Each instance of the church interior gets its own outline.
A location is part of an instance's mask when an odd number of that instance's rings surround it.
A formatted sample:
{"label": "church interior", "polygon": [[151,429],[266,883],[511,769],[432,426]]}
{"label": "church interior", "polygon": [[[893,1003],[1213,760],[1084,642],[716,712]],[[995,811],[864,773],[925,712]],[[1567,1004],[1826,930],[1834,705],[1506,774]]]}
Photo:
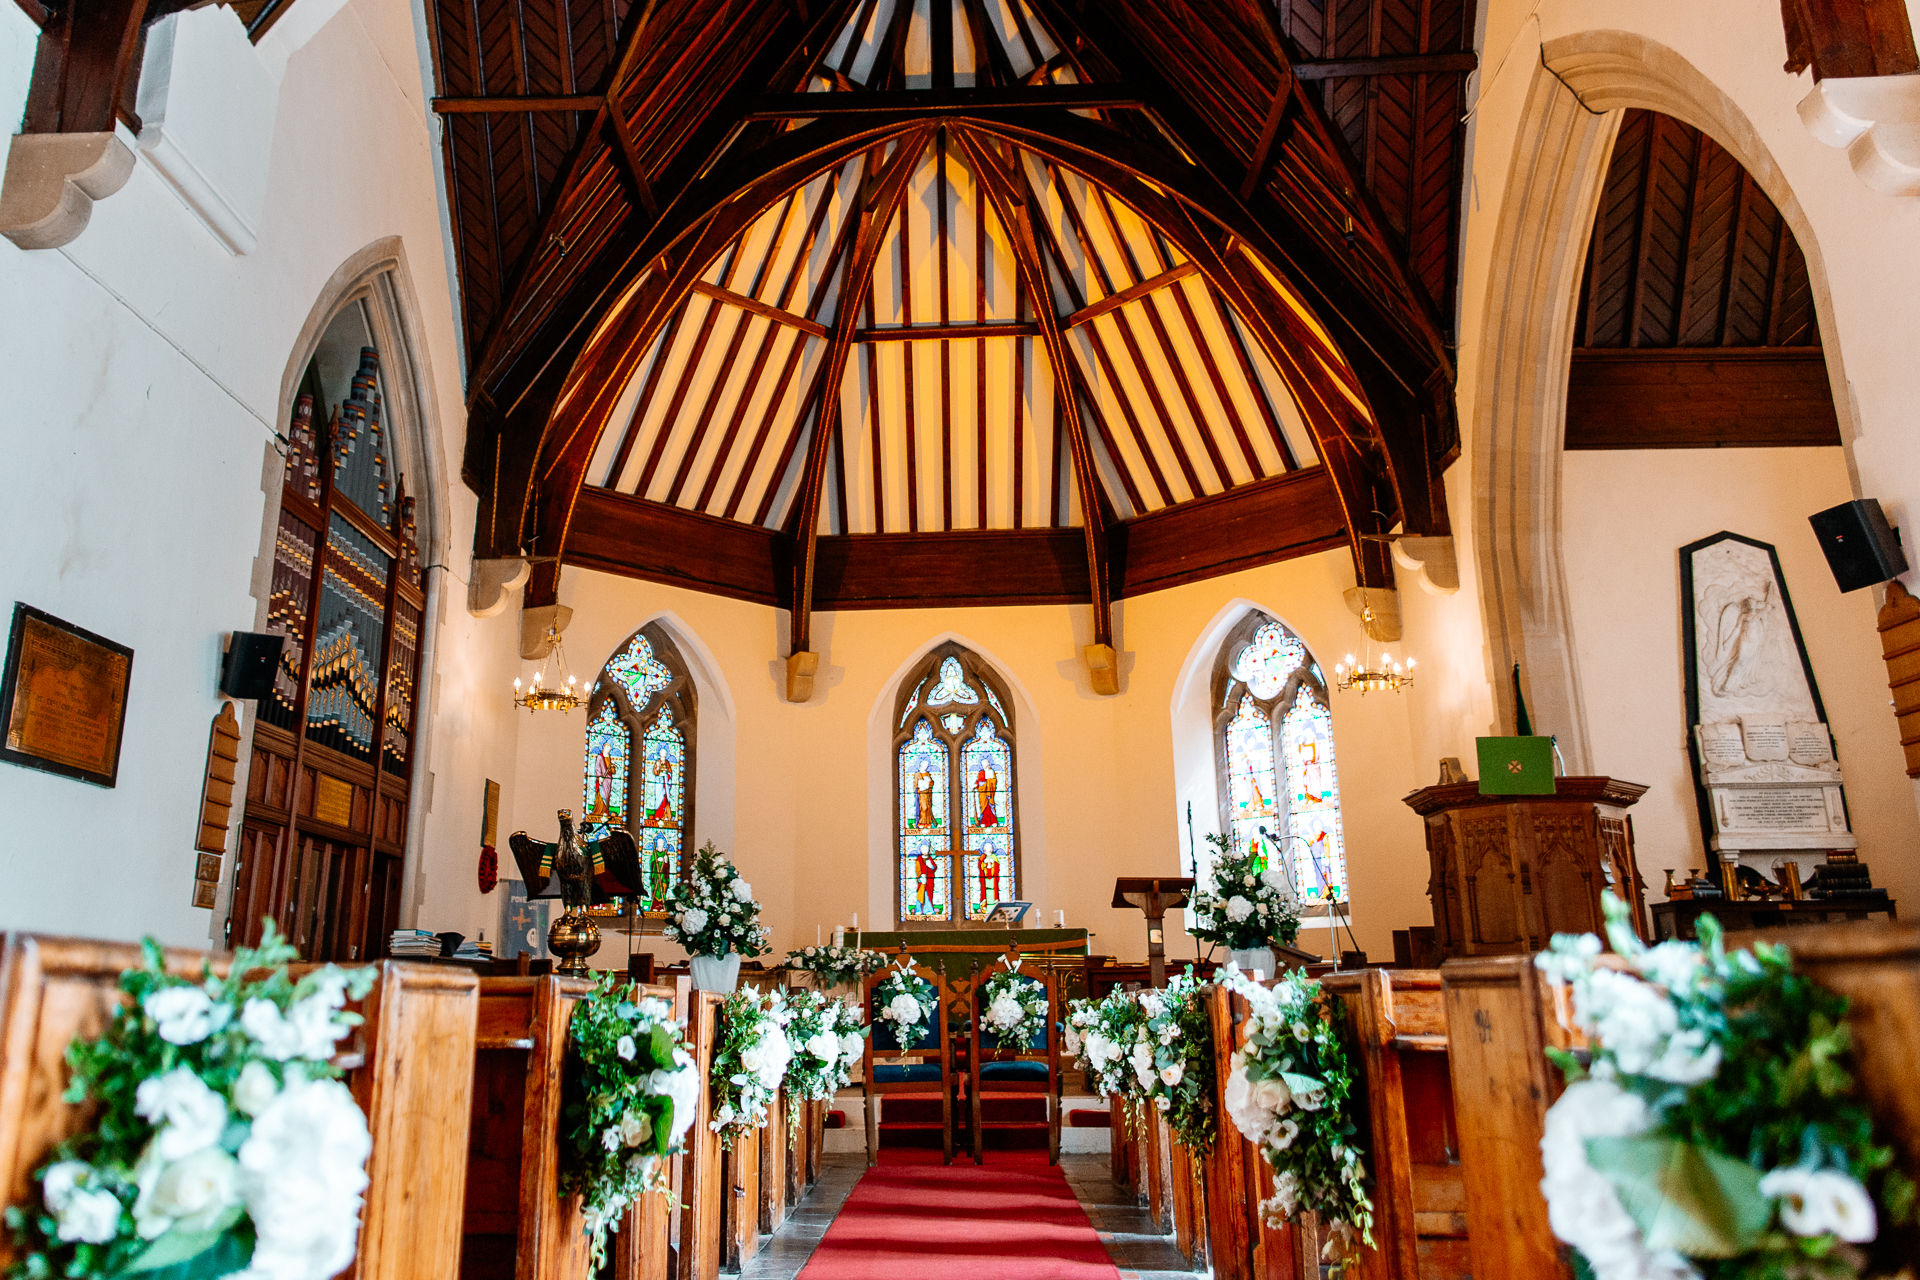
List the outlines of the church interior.
{"label": "church interior", "polygon": [[876,1280],[914,1270],[1026,1280],[1898,1277],[1920,1261],[1920,1111],[1904,1078],[1920,1046],[1920,933],[1896,913],[1920,895],[1920,608],[1902,534],[1920,499],[1911,338],[1920,315],[1920,51],[1900,0],[492,0],[0,0],[0,343],[5,664],[0,669],[0,1154],[7,1277]]}

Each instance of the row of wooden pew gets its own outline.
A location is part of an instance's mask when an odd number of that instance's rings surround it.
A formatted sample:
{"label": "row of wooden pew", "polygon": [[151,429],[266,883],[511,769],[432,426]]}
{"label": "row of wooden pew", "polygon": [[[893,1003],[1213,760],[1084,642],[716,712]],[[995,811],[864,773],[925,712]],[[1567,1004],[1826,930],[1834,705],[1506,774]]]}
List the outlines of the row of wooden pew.
{"label": "row of wooden pew", "polygon": [[[562,977],[485,977],[451,966],[385,961],[371,993],[354,1007],[366,1020],[337,1058],[368,1120],[374,1146],[353,1280],[586,1280],[590,1263],[578,1200],[557,1195],[563,1069],[569,1018],[592,984]],[[609,1248],[614,1280],[709,1280],[743,1265],[818,1176],[826,1104],[801,1102],[790,1126],[784,1097],[776,1102],[768,1124],[724,1151],[708,1120],[705,1090],[683,1154],[670,1163],[675,1198],[652,1194],[628,1212]],[[136,946],[10,933],[0,945],[0,1172],[9,1205],[33,1199],[32,1175],[58,1142],[88,1123],[86,1110],[60,1101],[68,1080],[65,1049],[75,1037],[98,1036],[124,998],[117,985],[121,972],[141,962]],[[671,1002],[682,1017],[703,1079],[715,1044],[720,996],[693,992],[685,977],[638,991]],[[197,978],[206,954],[168,950],[168,968]],[[0,1271],[13,1261],[10,1242],[0,1239]]]}
{"label": "row of wooden pew", "polygon": [[[1375,1248],[1361,1250],[1356,1275],[1365,1280],[1572,1280],[1572,1267],[1548,1227],[1540,1146],[1546,1110],[1560,1092],[1560,1077],[1544,1050],[1584,1048],[1568,1021],[1564,992],[1551,987],[1526,956],[1450,962],[1439,970],[1362,970],[1325,977],[1357,1044],[1355,1105],[1362,1109],[1372,1157]],[[1321,1241],[1310,1218],[1277,1231],[1261,1223],[1258,1204],[1272,1193],[1271,1170],[1217,1105],[1221,1133],[1205,1158],[1182,1147],[1161,1117],[1131,1126],[1114,1117],[1114,1172],[1197,1269],[1210,1264],[1214,1280],[1309,1280],[1320,1275]],[[1786,936],[1801,970],[1849,998],[1860,1081],[1909,1173],[1920,1176],[1920,1096],[1911,1089],[1912,1062],[1920,1061],[1920,929],[1892,925],[1794,929]],[[1218,987],[1208,989],[1219,1089],[1225,1087],[1229,1056],[1245,1038],[1246,1002]],[[1910,1255],[1920,1257],[1919,1234]]]}

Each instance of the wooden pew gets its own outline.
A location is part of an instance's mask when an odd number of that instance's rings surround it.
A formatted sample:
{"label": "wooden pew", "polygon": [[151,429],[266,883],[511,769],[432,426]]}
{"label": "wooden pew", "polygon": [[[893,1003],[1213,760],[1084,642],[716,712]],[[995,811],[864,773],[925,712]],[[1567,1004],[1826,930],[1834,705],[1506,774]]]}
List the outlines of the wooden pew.
{"label": "wooden pew", "polygon": [[[367,1115],[373,1143],[356,1263],[346,1275],[357,1280],[395,1280],[406,1277],[452,1280],[459,1268],[462,1188],[466,1162],[466,1125],[478,1003],[478,980],[466,969],[387,961],[366,1000],[348,1006],[366,1017],[363,1026],[340,1047],[349,1087]],[[31,1175],[59,1141],[86,1126],[88,1110],[59,1100],[69,1078],[63,1055],[71,1039],[100,1035],[125,998],[118,986],[120,973],[141,963],[139,946],[11,933],[0,944],[0,1171],[9,1205],[32,1198]],[[170,972],[197,979],[208,953],[170,948],[164,955]],[[14,1261],[10,1234],[0,1241],[0,1268]],[[225,957],[213,957],[215,970],[224,972]]]}
{"label": "wooden pew", "polygon": [[462,1280],[580,1280],[588,1267],[589,1253],[578,1196],[563,1199],[556,1193],[562,1104],[561,1079],[572,1007],[592,989],[587,979],[544,977],[481,977],[479,1031],[473,1072],[472,1119],[467,1163]]}
{"label": "wooden pew", "polygon": [[1446,1025],[1451,1029],[1449,1051],[1472,1274],[1476,1280],[1571,1280],[1571,1270],[1550,1230],[1545,1200],[1539,1188],[1544,1172],[1540,1148],[1546,1110],[1562,1089],[1560,1073],[1544,1056],[1548,1045],[1570,1046],[1554,1010],[1554,994],[1529,955],[1448,961],[1441,970]]}
{"label": "wooden pew", "polygon": [[763,1133],[758,1230],[769,1235],[781,1226],[789,1211],[789,1164],[792,1148],[788,1107],[803,1108],[805,1103],[790,1102],[783,1088],[769,1108],[767,1126]]}
{"label": "wooden pew", "polygon": [[[649,1193],[624,1214],[620,1229],[610,1242],[609,1254],[614,1270],[614,1280],[671,1280],[673,1273],[673,1191]],[[663,999],[673,1007],[675,1020],[684,1020],[691,995],[690,980],[683,975],[670,984],[647,984],[636,987],[635,997]],[[689,1128],[686,1140],[691,1140],[693,1131]]]}
{"label": "wooden pew", "polygon": [[1176,1246],[1188,1261],[1191,1270],[1206,1269],[1206,1215],[1202,1165],[1190,1148],[1174,1137],[1169,1143],[1173,1193],[1173,1230]]}
{"label": "wooden pew", "polygon": [[1375,1248],[1362,1248],[1356,1273],[1365,1280],[1393,1280],[1401,1276],[1432,1280],[1461,1280],[1472,1275],[1465,1211],[1465,1185],[1459,1158],[1441,975],[1436,971],[1368,970],[1330,975],[1322,985],[1339,999],[1359,1049],[1354,1102],[1365,1105],[1373,1176]]}
{"label": "wooden pew", "polygon": [[720,1139],[710,1128],[711,1104],[707,1083],[718,1033],[718,1013],[725,996],[715,992],[694,992],[689,1005],[688,1040],[702,1083],[698,1110],[686,1138],[679,1179],[681,1208],[678,1225],[675,1280],[716,1280],[721,1268],[726,1190]]}
{"label": "wooden pew", "polygon": [[1145,1108],[1146,1122],[1142,1136],[1142,1174],[1145,1184],[1149,1222],[1156,1231],[1164,1235],[1172,1229],[1172,1179],[1171,1134],[1164,1115],[1155,1108]]}
{"label": "wooden pew", "polygon": [[757,1254],[759,1239],[762,1151],[767,1139],[768,1128],[760,1127],[739,1134],[724,1155],[724,1270],[739,1271]]}

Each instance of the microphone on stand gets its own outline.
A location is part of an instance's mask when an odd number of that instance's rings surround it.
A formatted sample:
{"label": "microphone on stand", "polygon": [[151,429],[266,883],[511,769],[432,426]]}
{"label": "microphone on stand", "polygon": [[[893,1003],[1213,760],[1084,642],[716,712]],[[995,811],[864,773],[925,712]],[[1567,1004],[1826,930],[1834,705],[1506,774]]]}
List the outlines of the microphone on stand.
{"label": "microphone on stand", "polygon": [[[1331,895],[1325,876],[1312,852],[1312,846],[1308,844],[1309,859],[1323,890],[1329,892],[1328,903],[1330,945],[1334,954],[1331,958],[1335,971],[1339,970],[1340,956],[1337,935],[1342,916],[1336,911],[1337,899]],[[1355,950],[1359,950],[1357,940],[1351,930],[1350,912],[1345,921],[1349,939]],[[1264,825],[1257,825],[1257,831],[1271,843],[1279,843]],[[1293,881],[1291,869],[1283,865],[1283,871],[1291,887]],[[1303,844],[1307,843],[1303,838],[1289,834],[1288,838],[1301,840]]]}

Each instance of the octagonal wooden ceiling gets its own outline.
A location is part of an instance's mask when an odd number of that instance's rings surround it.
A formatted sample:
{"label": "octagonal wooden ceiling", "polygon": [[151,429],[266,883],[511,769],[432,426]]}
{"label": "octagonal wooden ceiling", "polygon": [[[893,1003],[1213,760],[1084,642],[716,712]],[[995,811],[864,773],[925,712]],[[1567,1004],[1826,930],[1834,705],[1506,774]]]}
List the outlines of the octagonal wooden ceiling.
{"label": "octagonal wooden ceiling", "polygon": [[[980,600],[1091,599],[1102,638],[1108,597],[1345,542],[1363,582],[1391,581],[1381,533],[1446,533],[1438,475],[1454,451],[1450,367],[1432,292],[1451,288],[1453,183],[1458,93],[1471,14],[1439,0],[1373,0],[1369,37],[1349,12],[1247,0],[1125,0],[1071,9],[1055,0],[661,0],[635,13],[610,0],[441,0],[434,8],[435,56],[471,363],[467,479],[484,498],[475,546],[483,556],[524,552],[791,605],[799,651],[811,608],[957,600],[967,593],[921,577],[914,596],[895,585],[914,564],[957,560]],[[1301,25],[1341,62],[1293,63]],[[551,569],[528,599],[551,598]]]}

